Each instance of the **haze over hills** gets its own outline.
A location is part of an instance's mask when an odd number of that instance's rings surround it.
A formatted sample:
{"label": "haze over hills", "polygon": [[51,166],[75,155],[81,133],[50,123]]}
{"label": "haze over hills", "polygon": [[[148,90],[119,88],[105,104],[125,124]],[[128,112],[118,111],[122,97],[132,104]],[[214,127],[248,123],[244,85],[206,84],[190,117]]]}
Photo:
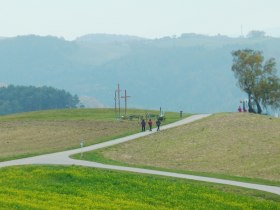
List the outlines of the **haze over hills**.
{"label": "haze over hills", "polygon": [[239,100],[245,97],[236,85],[236,81],[231,70],[232,58],[230,53],[234,50],[248,48],[263,51],[265,58],[275,57],[279,68],[280,56],[280,39],[269,37],[231,38],[224,36],[208,36],[193,34],[184,34],[179,37],[166,37],[159,39],[143,39],[138,37],[119,35],[97,34],[80,37],[74,41],[69,41],[51,36],[43,37],[31,35],[0,39],[0,84],[29,85],[41,86],[45,85],[64,89],[80,96],[94,98],[95,103],[99,106],[114,107],[114,92],[119,82],[122,90],[126,89],[130,97],[128,101],[128,107],[156,109],[161,107],[165,110],[177,111],[182,110],[188,112],[210,112],[235,111],[239,104]]}
{"label": "haze over hills", "polygon": [[276,37],[280,37],[280,27],[275,27],[277,28],[268,28],[264,31],[266,31],[266,34],[270,35],[268,36]]}
{"label": "haze over hills", "polygon": [[143,40],[145,39],[140,37],[134,36],[125,35],[101,34],[89,34],[77,38],[76,41],[81,42],[89,42],[97,44],[111,43],[116,42],[125,42],[134,41]]}

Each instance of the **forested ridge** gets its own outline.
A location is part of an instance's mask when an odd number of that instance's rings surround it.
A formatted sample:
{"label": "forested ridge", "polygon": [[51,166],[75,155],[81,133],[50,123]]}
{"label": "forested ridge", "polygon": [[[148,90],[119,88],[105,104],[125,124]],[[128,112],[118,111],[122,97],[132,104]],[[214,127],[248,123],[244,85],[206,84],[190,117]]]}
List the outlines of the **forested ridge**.
{"label": "forested ridge", "polygon": [[72,108],[76,108],[79,102],[78,95],[72,95],[64,90],[60,90],[52,87],[42,86],[44,87],[26,86],[20,86],[8,85],[10,86],[0,88],[0,113],[1,115],[21,112],[25,112],[39,110],[55,109]]}
{"label": "forested ridge", "polygon": [[39,86],[45,85],[67,90],[80,96],[86,96],[94,98],[106,107],[114,107],[114,94],[119,82],[122,90],[127,90],[127,94],[131,96],[128,101],[129,108],[138,108],[157,109],[161,106],[164,110],[177,111],[182,110],[188,112],[207,112],[236,111],[242,99],[247,98],[246,94],[241,92],[234,77],[234,73],[231,71],[232,59],[231,53],[236,50],[243,49],[249,49],[261,51],[266,58],[274,57],[277,64],[275,68],[279,68],[280,60],[280,39],[266,36],[262,34],[258,36],[239,37],[233,38],[221,35],[209,36],[194,34],[183,34],[178,37],[165,37],[158,39],[143,39],[135,37],[108,35],[98,34],[100,35],[88,35],[73,41],[67,41],[56,37],[22,36],[0,40],[0,84],[30,85]]}

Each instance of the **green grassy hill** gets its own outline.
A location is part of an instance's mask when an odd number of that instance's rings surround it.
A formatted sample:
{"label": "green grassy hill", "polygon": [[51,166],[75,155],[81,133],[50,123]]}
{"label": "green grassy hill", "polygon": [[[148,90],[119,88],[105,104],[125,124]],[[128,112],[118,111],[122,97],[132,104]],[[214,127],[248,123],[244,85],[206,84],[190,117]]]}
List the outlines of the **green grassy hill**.
{"label": "green grassy hill", "polygon": [[165,170],[177,170],[187,173],[201,173],[208,176],[214,176],[218,177],[221,175],[252,178],[272,181],[275,185],[280,185],[280,119],[264,116],[252,114],[234,113],[220,113],[199,121],[172,129],[159,132],[153,135],[112,147],[85,154],[84,158],[89,159],[96,159],[107,162],[112,163],[134,165],[145,167],[156,167]]}
{"label": "green grassy hill", "polygon": [[[137,120],[116,120],[115,117],[114,109],[68,109],[66,110],[60,110],[40,111],[18,114],[3,116],[0,117],[0,161],[39,154],[65,150],[73,148],[78,148],[81,140],[85,140],[85,145],[90,145],[113,139],[122,136],[124,136],[141,131]],[[158,114],[158,111],[144,110],[128,110],[128,114],[134,114],[143,115],[147,112]],[[167,120],[166,123],[168,123],[179,119],[179,113],[166,113]]]}
{"label": "green grassy hill", "polygon": [[[229,186],[173,178],[114,171],[73,166],[68,167],[58,166],[17,166],[0,168],[0,209],[7,209],[262,209],[280,209],[280,196],[269,193]],[[26,113],[0,117],[0,153],[2,159],[13,158],[24,155],[31,155],[37,153],[51,152],[57,150],[64,150],[69,147],[78,147],[80,138],[88,135],[87,144],[92,144],[110,139],[114,137],[140,131],[138,121],[130,121],[126,120],[116,121],[114,117],[114,109],[83,109],[79,110],[58,110]],[[209,148],[211,136],[218,141],[218,136],[231,136],[235,129],[243,128],[239,123],[251,122],[246,131],[250,133],[256,119],[260,127],[254,129],[259,130],[266,122],[270,128],[272,123],[275,127],[279,126],[279,120],[255,115],[220,114],[194,123],[169,130],[159,132],[154,135],[104,150],[100,150],[96,155],[104,155],[113,158],[114,150],[117,152],[114,157],[115,162],[117,153],[121,158],[125,157],[119,152],[127,152],[124,148],[134,151],[134,157],[138,157],[142,149],[147,157],[141,156],[148,166],[148,159],[152,159],[150,152],[158,158],[156,163],[162,164],[167,161],[165,155],[172,159],[178,153],[183,159],[182,152],[188,143],[183,138],[192,139],[197,143],[197,147],[192,147],[193,151],[200,148],[204,141],[209,143],[203,149]],[[179,119],[179,113],[166,113],[167,123]],[[132,114],[145,114],[145,110],[128,110]],[[235,128],[229,129],[227,124],[236,124]],[[213,160],[211,153],[208,153],[209,163]],[[181,159],[173,159],[173,162],[183,163]],[[271,146],[277,149],[277,145],[273,143]],[[93,153],[87,153],[89,159]],[[251,135],[245,139],[249,142]],[[128,164],[139,164],[132,161]],[[158,111],[148,111],[153,114]],[[266,148],[262,143],[261,149]],[[244,133],[240,131],[239,136]],[[160,167],[172,168],[167,166]],[[62,141],[63,145],[58,142]]]}

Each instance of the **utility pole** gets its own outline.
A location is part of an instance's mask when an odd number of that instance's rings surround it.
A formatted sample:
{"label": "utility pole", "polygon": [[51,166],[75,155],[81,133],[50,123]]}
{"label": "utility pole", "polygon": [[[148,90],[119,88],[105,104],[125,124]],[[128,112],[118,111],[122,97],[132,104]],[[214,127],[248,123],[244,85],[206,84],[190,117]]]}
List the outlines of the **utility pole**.
{"label": "utility pole", "polygon": [[116,119],[117,117],[117,90],[115,90],[114,104],[115,116]]}
{"label": "utility pole", "polygon": [[120,120],[120,97],[121,99],[120,92],[121,92],[119,83],[118,82],[117,90],[115,92],[115,112],[117,108],[116,105],[116,100],[118,100],[118,117]]}
{"label": "utility pole", "polygon": [[243,31],[243,25],[241,25],[241,37],[244,38]]}
{"label": "utility pole", "polygon": [[127,116],[127,98],[131,97],[132,96],[127,96],[126,89],[125,92],[125,96],[120,97],[125,99],[125,116]]}

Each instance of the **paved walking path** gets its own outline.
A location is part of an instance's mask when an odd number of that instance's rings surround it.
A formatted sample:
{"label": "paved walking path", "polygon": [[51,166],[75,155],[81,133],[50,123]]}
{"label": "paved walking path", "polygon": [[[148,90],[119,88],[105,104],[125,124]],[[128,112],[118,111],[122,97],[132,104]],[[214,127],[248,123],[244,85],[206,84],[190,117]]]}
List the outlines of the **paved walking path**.
{"label": "paved walking path", "polygon": [[[44,164],[61,165],[76,165],[90,167],[106,169],[125,171],[140,173],[172,177],[195,180],[236,186],[264,191],[269,192],[280,195],[280,187],[264,185],[247,183],[206,177],[175,173],[171,172],[167,172],[154,170],[145,169],[130,167],[119,166],[102,164],[101,163],[72,159],[68,156],[75,154],[94,150],[114,145],[152,134],[152,133],[157,132],[155,127],[152,132],[148,131],[139,133],[125,137],[86,147],[83,148],[43,155],[33,157],[14,160],[4,162],[0,162],[0,168],[9,166],[22,165],[38,164],[40,165]],[[198,120],[209,116],[209,114],[201,114],[199,115],[194,115],[190,117],[184,119],[171,124],[166,125],[161,127],[161,130],[163,130],[178,126]]]}

